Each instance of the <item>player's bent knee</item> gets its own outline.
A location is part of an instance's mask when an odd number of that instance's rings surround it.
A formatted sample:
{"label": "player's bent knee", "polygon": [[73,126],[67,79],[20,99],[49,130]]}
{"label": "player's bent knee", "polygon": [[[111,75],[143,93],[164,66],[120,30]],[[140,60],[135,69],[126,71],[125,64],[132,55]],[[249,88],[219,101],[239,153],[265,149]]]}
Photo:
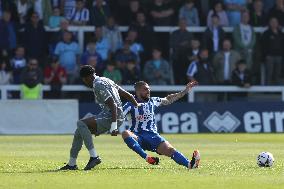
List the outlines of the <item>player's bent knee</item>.
{"label": "player's bent knee", "polygon": [[122,132],[122,138],[125,139],[130,136],[131,136],[131,132],[127,130],[126,130]]}

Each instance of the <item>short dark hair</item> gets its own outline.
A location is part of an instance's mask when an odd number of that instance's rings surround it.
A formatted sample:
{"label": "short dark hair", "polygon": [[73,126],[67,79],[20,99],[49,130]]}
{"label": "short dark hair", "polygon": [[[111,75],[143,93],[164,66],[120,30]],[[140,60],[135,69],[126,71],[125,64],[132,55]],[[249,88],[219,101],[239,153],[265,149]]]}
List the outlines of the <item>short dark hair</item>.
{"label": "short dark hair", "polygon": [[139,81],[135,83],[134,86],[135,91],[136,90],[142,86],[146,85],[148,84],[144,81]]}
{"label": "short dark hair", "polygon": [[89,76],[94,74],[95,73],[95,69],[93,67],[89,65],[85,65],[81,67],[80,70],[80,76],[81,78]]}

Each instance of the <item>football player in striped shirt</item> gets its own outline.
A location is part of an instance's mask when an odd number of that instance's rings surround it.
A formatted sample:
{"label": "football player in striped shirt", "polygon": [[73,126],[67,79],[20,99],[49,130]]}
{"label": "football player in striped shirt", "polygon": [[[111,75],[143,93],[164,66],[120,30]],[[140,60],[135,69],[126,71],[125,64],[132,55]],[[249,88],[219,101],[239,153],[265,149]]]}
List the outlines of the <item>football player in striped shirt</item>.
{"label": "football player in striped shirt", "polygon": [[[155,109],[159,107],[159,106],[168,105],[178,100],[184,96],[189,92],[191,88],[197,85],[197,81],[189,82],[184,90],[178,93],[171,94],[164,98],[154,97],[150,97],[150,88],[148,84],[143,81],[138,81],[134,86],[136,95],[136,99],[140,106],[136,106],[129,102],[128,102],[123,106],[124,114],[131,124],[130,130],[125,130],[122,134],[122,138],[123,138],[128,147],[134,151],[149,163],[155,165],[159,163],[159,157],[152,157],[146,154],[145,150],[153,151],[160,155],[164,155],[170,157],[178,164],[182,165],[189,169],[198,168],[200,160],[200,154],[198,150],[194,150],[191,160],[188,160],[182,153],[177,150],[164,138],[157,132],[157,127],[155,121]],[[128,119],[129,117],[132,119]]]}

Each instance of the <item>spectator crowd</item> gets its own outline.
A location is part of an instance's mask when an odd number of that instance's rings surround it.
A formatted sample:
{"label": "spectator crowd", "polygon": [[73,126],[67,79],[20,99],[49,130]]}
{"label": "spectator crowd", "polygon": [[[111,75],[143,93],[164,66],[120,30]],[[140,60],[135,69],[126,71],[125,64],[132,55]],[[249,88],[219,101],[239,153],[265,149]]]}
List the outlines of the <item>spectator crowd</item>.
{"label": "spectator crowd", "polygon": [[[47,84],[51,86],[53,97],[59,97],[62,84],[79,84],[78,71],[81,65],[89,64],[95,68],[97,75],[107,77],[122,85],[132,84],[142,79],[153,85],[185,84],[188,80],[197,80],[200,85],[235,85],[245,87],[262,84],[269,85],[278,85],[283,84],[284,70],[283,62],[284,38],[282,30],[284,23],[284,0],[0,0],[0,84],[22,84],[22,90],[35,89],[43,84]],[[85,35],[84,48],[80,49],[78,41],[78,33],[71,31],[69,26],[95,26],[95,31]],[[154,31],[154,26],[179,26],[176,30],[163,37]],[[189,32],[187,28],[205,26],[205,31],[201,33]],[[119,26],[128,26],[128,31],[123,33],[119,30]],[[263,27],[264,31],[256,34],[255,27]],[[223,27],[231,27],[233,32],[225,32]],[[261,84],[261,73],[264,69],[264,80]],[[55,31],[47,32],[47,28]]]}

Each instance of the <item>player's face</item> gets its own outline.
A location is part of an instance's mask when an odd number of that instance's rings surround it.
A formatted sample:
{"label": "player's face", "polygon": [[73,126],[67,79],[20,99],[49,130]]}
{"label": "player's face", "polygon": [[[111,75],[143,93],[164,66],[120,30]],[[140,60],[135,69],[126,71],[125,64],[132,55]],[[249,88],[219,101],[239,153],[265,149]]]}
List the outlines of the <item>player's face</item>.
{"label": "player's face", "polygon": [[150,96],[150,89],[149,85],[144,85],[142,86],[141,86],[137,92],[138,97],[139,97],[144,100],[146,101],[149,100]]}
{"label": "player's face", "polygon": [[93,86],[93,76],[86,76],[88,77],[83,77],[82,80],[85,85],[89,88],[92,88]]}

